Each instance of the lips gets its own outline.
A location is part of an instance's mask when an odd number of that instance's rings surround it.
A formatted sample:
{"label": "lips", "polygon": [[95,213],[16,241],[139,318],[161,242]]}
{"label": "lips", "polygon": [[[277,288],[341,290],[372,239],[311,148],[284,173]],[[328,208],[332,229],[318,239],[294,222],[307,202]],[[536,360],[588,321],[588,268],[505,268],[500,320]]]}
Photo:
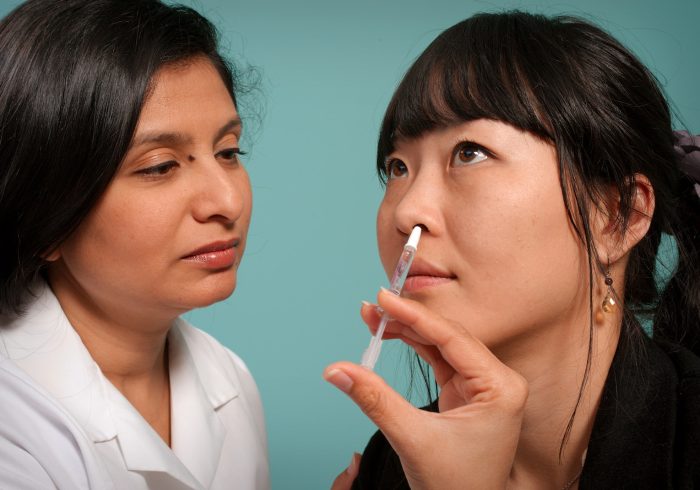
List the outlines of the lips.
{"label": "lips", "polygon": [[220,269],[229,268],[234,265],[236,257],[236,249],[240,242],[239,238],[230,240],[213,242],[198,248],[194,250],[182,257],[183,260],[194,263],[203,267],[213,269]]}
{"label": "lips", "polygon": [[239,242],[239,239],[233,239],[231,240],[214,242],[203,246],[191,252],[182,258],[188,258],[208,253],[221,251],[232,248],[237,246]]}
{"label": "lips", "polygon": [[403,287],[403,291],[408,292],[415,292],[422,289],[448,284],[456,279],[455,275],[420,258],[416,258],[413,263]]}

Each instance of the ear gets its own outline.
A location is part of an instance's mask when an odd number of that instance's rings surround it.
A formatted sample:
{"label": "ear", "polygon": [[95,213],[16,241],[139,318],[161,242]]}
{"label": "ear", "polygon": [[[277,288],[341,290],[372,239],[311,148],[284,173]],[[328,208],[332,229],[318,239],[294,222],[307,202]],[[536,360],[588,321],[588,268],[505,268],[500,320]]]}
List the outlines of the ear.
{"label": "ear", "polygon": [[598,254],[601,260],[608,260],[611,264],[626,256],[633,247],[645,236],[649,229],[655,206],[654,190],[648,178],[642,174],[634,174],[631,185],[633,190],[631,205],[632,209],[625,228],[619,218],[620,206],[620,199],[617,189],[611,185],[602,205],[601,209],[597,209],[592,220]]}
{"label": "ear", "polygon": [[59,247],[42,254],[41,258],[47,262],[54,262],[58,260],[61,256],[61,252]]}

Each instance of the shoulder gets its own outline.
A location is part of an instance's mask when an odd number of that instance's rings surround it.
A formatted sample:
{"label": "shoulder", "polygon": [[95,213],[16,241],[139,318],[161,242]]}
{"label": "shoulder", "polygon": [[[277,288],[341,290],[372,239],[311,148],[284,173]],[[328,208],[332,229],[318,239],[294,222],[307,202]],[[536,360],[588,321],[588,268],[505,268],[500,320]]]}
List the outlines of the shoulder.
{"label": "shoulder", "polygon": [[676,477],[674,485],[680,488],[690,488],[700,484],[700,439],[700,357],[684,347],[661,342],[656,343],[664,351],[672,363],[677,377],[675,389],[676,411],[676,426],[674,446],[675,473]]}
{"label": "shoulder", "polygon": [[680,382],[687,381],[700,380],[700,357],[684,347],[669,343],[657,341],[656,343],[666,354],[672,362],[674,366]]}
{"label": "shoulder", "polygon": [[[682,347],[642,337],[641,342],[625,344],[617,351],[607,379],[596,416],[579,488],[693,488],[700,485],[700,468],[697,464],[700,458],[700,359]],[[632,346],[640,347],[633,351]]]}
{"label": "shoulder", "polygon": [[665,355],[675,374],[674,384],[676,392],[676,397],[679,410],[679,414],[685,416],[688,411],[689,421],[693,422],[700,428],[700,358],[696,354],[685,348],[674,344],[663,342],[654,342]]}
{"label": "shoulder", "polygon": [[2,397],[0,408],[0,487],[5,488],[52,488],[57,485],[61,488],[103,488],[104,482],[92,444],[75,421],[55,400],[8,359],[0,358],[0,390]]}

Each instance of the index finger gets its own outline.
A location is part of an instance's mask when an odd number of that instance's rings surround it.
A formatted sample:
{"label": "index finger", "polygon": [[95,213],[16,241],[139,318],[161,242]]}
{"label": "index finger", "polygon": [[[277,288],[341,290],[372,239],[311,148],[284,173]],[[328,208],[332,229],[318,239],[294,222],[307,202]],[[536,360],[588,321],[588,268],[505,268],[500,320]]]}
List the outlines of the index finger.
{"label": "index finger", "polygon": [[392,318],[414,330],[418,336],[439,349],[442,355],[457,372],[464,376],[482,376],[500,369],[503,365],[487,347],[470,333],[466,328],[456,322],[450,321],[436,314],[417,301],[397,296],[386,290],[381,290],[378,296],[378,303]]}

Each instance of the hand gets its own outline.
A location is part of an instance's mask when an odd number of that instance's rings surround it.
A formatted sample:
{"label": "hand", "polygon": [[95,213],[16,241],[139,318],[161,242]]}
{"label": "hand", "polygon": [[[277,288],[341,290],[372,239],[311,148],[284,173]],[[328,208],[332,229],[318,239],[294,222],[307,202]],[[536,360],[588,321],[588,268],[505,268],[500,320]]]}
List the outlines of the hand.
{"label": "hand", "polygon": [[[335,363],[326,369],[324,377],[347,394],[382,431],[398,455],[411,489],[501,489],[506,487],[518,443],[528,388],[525,379],[502,363],[461,325],[447,320],[432,312],[418,302],[396,296],[387,291],[381,291],[377,302],[394,320],[388,324],[384,338],[399,339],[410,345],[431,365],[440,388],[439,413],[426,412],[413,407],[372,371],[348,362]],[[372,331],[376,329],[380,317],[372,306],[363,306],[362,315]]]}
{"label": "hand", "polygon": [[349,466],[337,476],[332,485],[331,490],[350,490],[354,481],[358,474],[360,461],[361,457],[359,453],[354,453]]}

